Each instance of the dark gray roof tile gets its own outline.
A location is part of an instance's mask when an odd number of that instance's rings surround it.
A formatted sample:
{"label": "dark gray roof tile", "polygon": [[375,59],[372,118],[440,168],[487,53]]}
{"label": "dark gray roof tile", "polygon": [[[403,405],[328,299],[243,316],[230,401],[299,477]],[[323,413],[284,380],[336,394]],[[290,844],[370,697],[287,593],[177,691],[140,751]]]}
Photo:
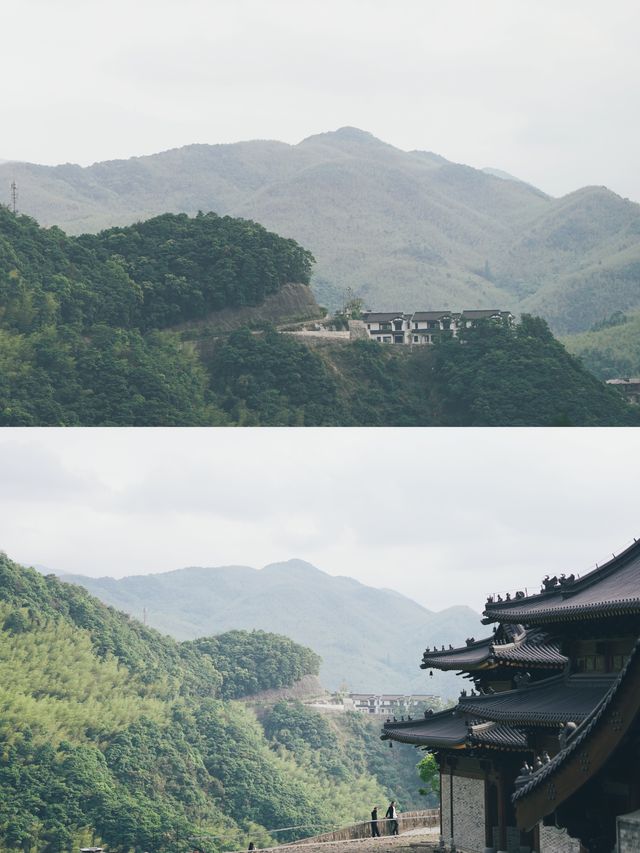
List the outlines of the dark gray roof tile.
{"label": "dark gray roof tile", "polygon": [[633,613],[640,613],[640,541],[635,543],[609,562],[570,584],[565,584],[539,594],[506,602],[490,602],[484,611],[486,621],[503,621],[533,624],[542,624],[570,619],[595,618]]}
{"label": "dark gray roof tile", "polygon": [[528,687],[481,696],[462,696],[457,707],[477,718],[502,722],[512,722],[518,725],[528,724],[550,726],[556,726],[571,721],[578,723],[585,719],[610,688],[615,676],[560,675],[537,682]]}
{"label": "dark gray roof tile", "polygon": [[427,716],[425,719],[401,722],[384,723],[382,739],[389,739],[412,744],[429,746],[435,748],[460,748],[464,746],[468,731],[467,724],[468,715],[461,714],[456,708]]}

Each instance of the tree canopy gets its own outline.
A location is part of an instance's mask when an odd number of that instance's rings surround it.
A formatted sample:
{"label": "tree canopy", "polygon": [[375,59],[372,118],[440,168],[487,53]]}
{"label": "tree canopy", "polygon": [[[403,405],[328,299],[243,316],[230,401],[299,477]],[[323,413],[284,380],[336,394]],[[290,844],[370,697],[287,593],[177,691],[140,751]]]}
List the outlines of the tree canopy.
{"label": "tree canopy", "polygon": [[[375,752],[378,732],[337,736],[313,710],[283,705],[261,724],[249,707],[228,698],[288,686],[318,670],[319,656],[286,638],[263,632],[236,631],[181,644],[106,606],[80,588],[22,567],[0,554],[0,851],[59,853],[98,843],[117,851],[185,853],[196,845],[208,853],[245,847],[249,839],[264,845],[365,818],[371,799],[384,797],[386,778],[364,758],[371,742]],[[287,717],[296,733],[295,743],[281,732]],[[312,758],[320,737],[324,758],[319,762]],[[346,755],[361,753],[357,764]]]}

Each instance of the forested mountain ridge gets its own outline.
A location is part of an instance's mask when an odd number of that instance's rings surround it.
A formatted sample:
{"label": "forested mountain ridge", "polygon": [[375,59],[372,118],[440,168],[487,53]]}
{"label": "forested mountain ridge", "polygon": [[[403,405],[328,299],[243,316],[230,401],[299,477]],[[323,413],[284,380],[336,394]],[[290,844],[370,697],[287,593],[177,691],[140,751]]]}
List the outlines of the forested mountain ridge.
{"label": "forested mountain ridge", "polygon": [[387,346],[367,341],[355,341],[349,344],[309,346],[272,331],[257,336],[244,329],[236,332],[203,357],[214,395],[231,422],[246,425],[482,426],[639,425],[640,410],[627,404],[620,394],[597,379],[554,338],[544,320],[523,315],[521,322],[513,326],[484,323],[461,333],[464,341],[444,339],[434,346]]}
{"label": "forested mountain ridge", "polygon": [[588,331],[564,337],[562,341],[569,351],[578,356],[588,369],[595,375],[603,379],[640,376],[640,311],[626,313],[618,311],[595,325]]}
{"label": "forested mountain ridge", "polygon": [[333,577],[300,559],[270,565],[260,570],[242,566],[208,568],[194,567],[160,574],[126,577],[121,579],[63,576],[65,580],[80,584],[103,601],[138,617],[145,608],[150,624],[180,639],[240,629],[259,629],[285,635],[314,649],[323,659],[320,675],[323,685],[334,690],[345,682],[352,691],[376,690],[382,692],[448,693],[453,681],[439,674],[429,680],[419,666],[424,646],[458,641],[478,631],[479,615],[465,607],[452,607],[438,613],[431,612],[410,599],[393,592],[373,588],[346,577]]}
{"label": "forested mountain ridge", "polygon": [[[292,314],[315,317],[320,311],[308,287],[313,257],[303,248],[253,223],[209,214],[166,214],[140,224],[69,238],[59,228],[42,229],[32,220],[0,208],[0,426],[52,425],[180,426],[201,425],[437,425],[620,425],[638,422],[638,417],[615,392],[603,387],[556,343],[544,324],[526,317],[514,327],[486,326],[465,331],[465,348],[442,340],[442,346],[386,348],[362,340],[318,347],[269,327],[267,317],[279,323]],[[460,366],[465,374],[464,383],[451,380]],[[240,322],[252,325],[230,333]]]}
{"label": "forested mountain ridge", "polygon": [[[414,755],[396,755],[390,763],[377,734],[349,717],[327,723],[309,708],[283,703],[261,723],[241,702],[224,700],[224,694],[241,697],[258,687],[274,687],[317,671],[318,656],[286,638],[263,633],[238,632],[181,644],[102,604],[82,589],[19,566],[0,554],[0,836],[0,850],[51,853],[99,843],[114,850],[145,849],[181,853],[197,846],[209,853],[246,846],[250,838],[260,846],[366,817],[372,801],[385,799],[396,785],[406,798],[412,795]],[[270,831],[293,826],[305,828],[273,835]]]}
{"label": "forested mountain ridge", "polygon": [[455,163],[428,151],[401,151],[354,127],[311,136],[295,146],[266,140],[223,145],[192,145],[149,156],[99,163],[86,168],[70,165],[51,167],[22,164],[0,167],[0,182],[8,187],[14,172],[24,209],[46,224],[56,224],[77,233],[131,222],[167,211],[194,213],[202,209],[254,219],[308,247],[319,261],[312,285],[321,304],[340,305],[345,288],[350,287],[374,310],[403,310],[488,307],[542,314],[557,332],[583,331],[615,311],[640,307],[640,206],[598,186],[585,187],[556,200],[528,184]]}
{"label": "forested mountain ridge", "polygon": [[312,260],[310,254],[292,241],[283,239],[254,223],[204,213],[191,219],[184,215],[166,215],[126,228],[115,228],[96,235],[69,237],[58,228],[42,229],[31,219],[0,210],[0,425],[209,425],[226,421],[224,414],[211,403],[207,377],[191,345],[163,330],[220,309],[259,305],[289,282],[308,283]]}

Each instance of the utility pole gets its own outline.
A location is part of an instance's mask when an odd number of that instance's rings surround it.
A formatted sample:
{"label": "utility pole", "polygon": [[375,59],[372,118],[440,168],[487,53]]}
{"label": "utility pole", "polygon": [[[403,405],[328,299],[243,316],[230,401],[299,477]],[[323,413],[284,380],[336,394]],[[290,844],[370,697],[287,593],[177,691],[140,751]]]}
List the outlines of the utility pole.
{"label": "utility pole", "polygon": [[11,208],[14,215],[16,215],[17,211],[17,186],[14,178],[11,184]]}
{"label": "utility pole", "polygon": [[147,623],[147,610],[145,606],[143,609],[143,623],[146,627]]}

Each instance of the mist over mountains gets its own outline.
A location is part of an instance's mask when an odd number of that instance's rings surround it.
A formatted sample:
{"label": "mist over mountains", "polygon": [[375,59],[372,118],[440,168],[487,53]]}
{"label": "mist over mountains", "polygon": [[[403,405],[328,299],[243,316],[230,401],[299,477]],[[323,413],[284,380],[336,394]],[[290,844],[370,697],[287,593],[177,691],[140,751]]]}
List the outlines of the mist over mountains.
{"label": "mist over mountains", "polygon": [[437,643],[464,643],[465,638],[483,632],[479,615],[466,606],[456,606],[434,613],[393,590],[371,588],[349,577],[332,577],[302,560],[290,560],[257,570],[246,566],[192,567],[161,574],[133,576],[120,579],[62,575],[61,580],[83,586],[99,599],[142,620],[146,610],[147,624],[178,639],[191,639],[235,629],[260,629],[285,635],[314,649],[323,659],[320,677],[326,688],[335,689],[345,682],[351,691],[424,692],[452,695],[460,690],[452,675],[438,672],[431,678],[418,667],[425,647]]}
{"label": "mist over mountains", "polygon": [[584,187],[557,200],[497,169],[477,170],[427,151],[402,151],[363,131],[348,127],[310,137],[295,145],[272,141],[253,141],[224,145],[192,145],[145,157],[99,163],[86,168],[69,164],[51,167],[20,163],[0,166],[0,186],[8,186],[13,176],[19,186],[19,208],[47,226],[55,224],[75,233],[128,223],[167,211],[194,213],[201,209],[253,219],[312,250],[318,262],[312,285],[320,303],[339,306],[348,287],[363,297],[367,306],[378,310],[492,307],[542,314],[557,332],[582,331],[616,311],[640,307],[640,207],[603,187]]}

